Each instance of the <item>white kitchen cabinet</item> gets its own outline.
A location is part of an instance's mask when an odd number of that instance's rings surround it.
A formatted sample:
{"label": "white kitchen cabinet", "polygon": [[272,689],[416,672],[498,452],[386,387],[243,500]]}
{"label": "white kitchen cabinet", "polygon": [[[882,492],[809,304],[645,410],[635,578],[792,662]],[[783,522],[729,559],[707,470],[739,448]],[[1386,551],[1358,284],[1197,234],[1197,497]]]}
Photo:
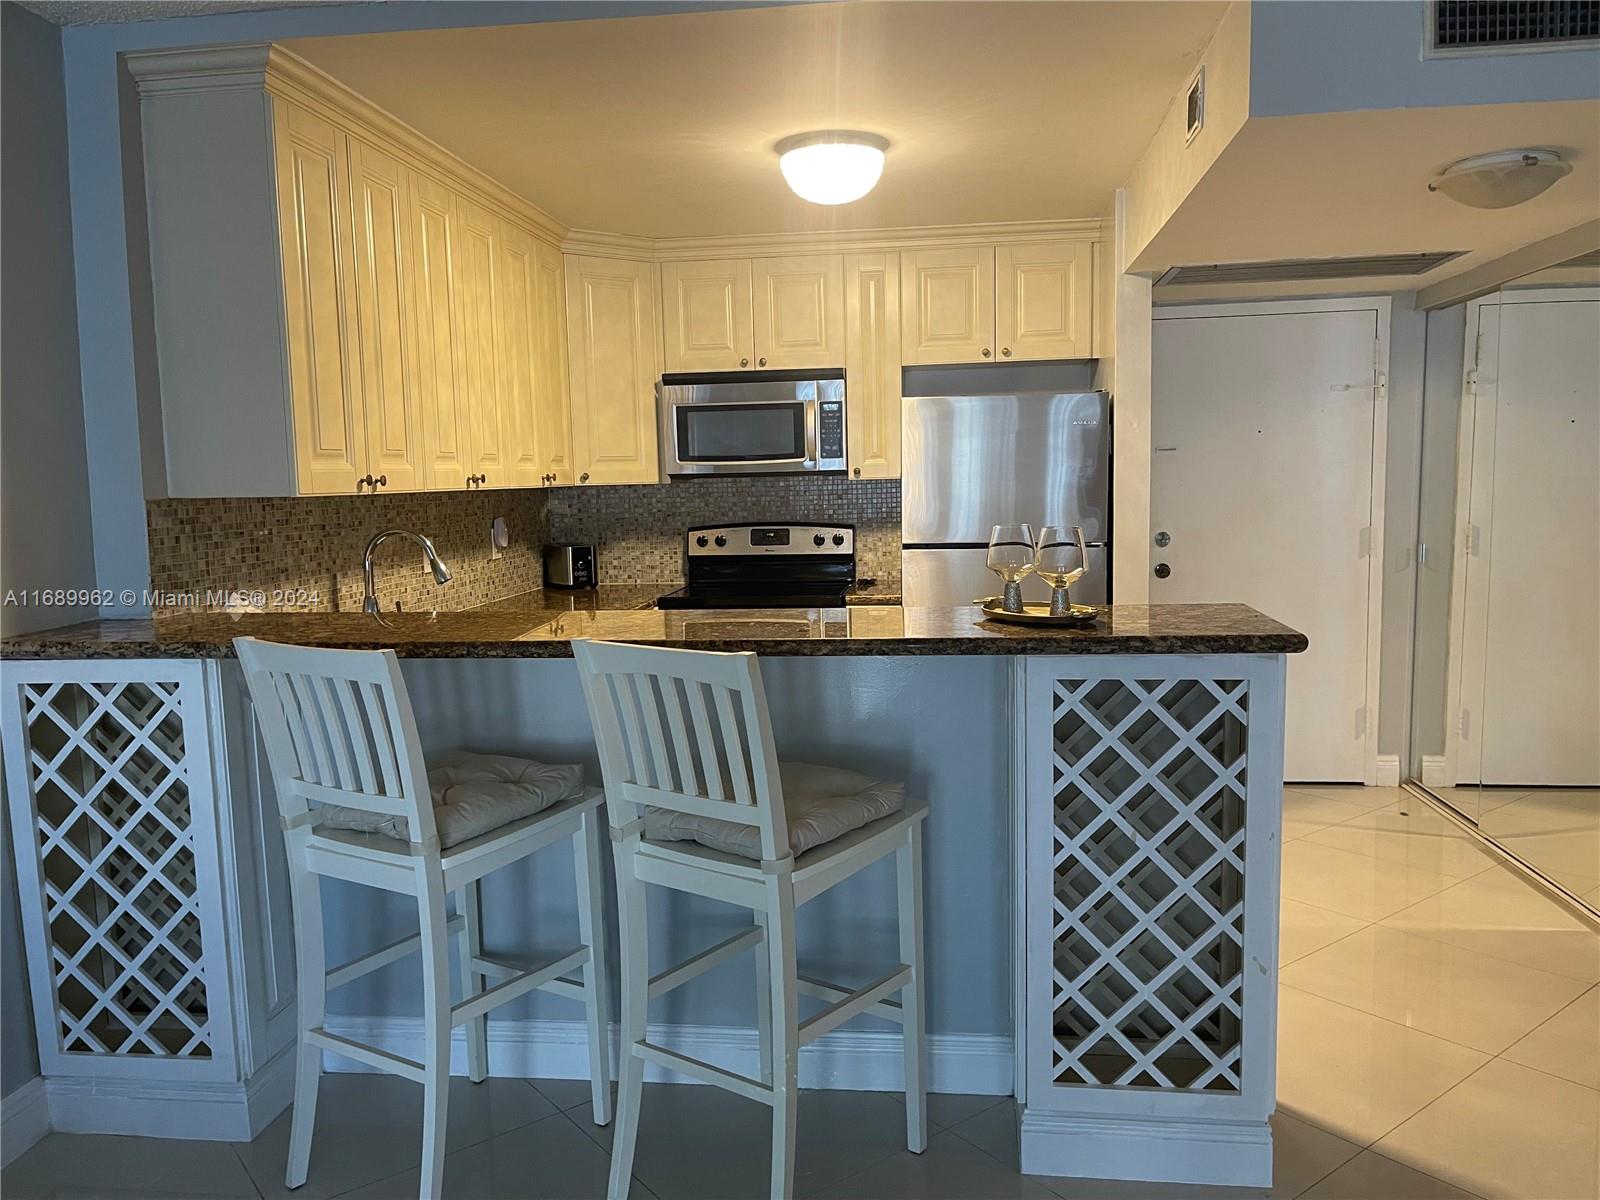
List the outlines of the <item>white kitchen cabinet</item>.
{"label": "white kitchen cabinet", "polygon": [[469,428],[461,410],[461,393],[456,366],[459,325],[455,302],[456,197],[435,179],[417,172],[408,172],[412,279],[414,371],[422,415],[427,486],[432,489],[463,488],[473,469],[467,442]]}
{"label": "white kitchen cabinet", "polygon": [[1058,240],[998,245],[995,251],[995,314],[997,351],[1001,359],[1022,360],[1086,358],[1091,355],[1093,287],[1092,242]]}
{"label": "white kitchen cabinet", "polygon": [[556,248],[541,240],[534,241],[534,273],[532,293],[533,317],[536,338],[534,368],[534,409],[540,480],[546,486],[572,485],[576,480],[573,463],[567,358],[568,344],[563,256]]}
{"label": "white kitchen cabinet", "polygon": [[567,255],[565,265],[573,458],[580,484],[659,483],[660,471],[656,426],[655,382],[658,374],[654,268],[647,262]]}
{"label": "white kitchen cabinet", "polygon": [[500,392],[502,452],[505,486],[539,487],[543,470],[539,446],[536,407],[539,342],[539,331],[536,324],[534,296],[537,285],[537,263],[534,238],[505,222],[500,222],[495,285],[495,312]]}
{"label": "white kitchen cabinet", "polygon": [[496,295],[500,236],[495,220],[485,209],[458,195],[457,307],[461,333],[458,374],[461,383],[462,407],[469,430],[467,441],[473,472],[470,478],[471,486],[505,486],[508,481],[500,388],[501,375],[496,338]]}
{"label": "white kitchen cabinet", "polygon": [[841,255],[807,255],[756,259],[751,264],[753,289],[752,316],[755,365],[757,369],[837,368],[844,359],[845,321],[844,264]]}
{"label": "white kitchen cabinet", "polygon": [[849,255],[843,261],[846,309],[844,361],[848,402],[847,457],[851,479],[899,478],[901,470],[901,393],[900,282],[898,256],[892,253]]}
{"label": "white kitchen cabinet", "polygon": [[753,360],[751,262],[746,259],[670,262],[661,266],[665,371],[688,372],[750,369]]}
{"label": "white kitchen cabinet", "polygon": [[993,246],[960,246],[909,250],[901,253],[903,318],[901,328],[903,362],[907,365],[993,361],[994,355],[994,252]]}

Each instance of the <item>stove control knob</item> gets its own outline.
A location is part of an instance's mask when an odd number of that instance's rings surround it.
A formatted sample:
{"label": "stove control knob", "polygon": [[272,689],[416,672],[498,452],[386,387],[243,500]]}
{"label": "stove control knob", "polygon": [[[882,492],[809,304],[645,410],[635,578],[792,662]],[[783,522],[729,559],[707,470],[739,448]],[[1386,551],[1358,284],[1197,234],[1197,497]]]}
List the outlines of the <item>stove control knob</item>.
{"label": "stove control knob", "polygon": [[843,534],[839,533],[835,533],[831,539],[834,546],[838,547],[844,545],[845,538]]}
{"label": "stove control knob", "polygon": [[825,544],[825,537],[821,533],[814,535],[812,540],[816,546],[820,547]]}
{"label": "stove control knob", "polygon": [[724,547],[728,544],[725,535],[717,534],[714,539],[716,547]]}
{"label": "stove control knob", "polygon": [[696,537],[695,542],[698,547],[703,548],[709,544],[709,539],[704,535],[700,535]]}

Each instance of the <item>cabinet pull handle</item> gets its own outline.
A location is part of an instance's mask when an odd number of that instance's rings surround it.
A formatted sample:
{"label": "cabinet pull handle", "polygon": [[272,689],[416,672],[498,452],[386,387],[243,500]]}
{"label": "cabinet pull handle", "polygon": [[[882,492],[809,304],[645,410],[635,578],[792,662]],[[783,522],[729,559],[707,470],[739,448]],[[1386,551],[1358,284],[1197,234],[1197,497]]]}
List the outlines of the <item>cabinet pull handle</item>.
{"label": "cabinet pull handle", "polygon": [[748,358],[741,357],[739,365],[742,367],[748,367]]}
{"label": "cabinet pull handle", "polygon": [[1004,347],[1006,348],[1002,348],[1001,353],[1003,357],[1010,357],[1012,353],[1011,349],[1008,347]]}
{"label": "cabinet pull handle", "polygon": [[858,478],[861,474],[861,469],[858,465],[857,467],[853,468],[853,475]]}
{"label": "cabinet pull handle", "polygon": [[758,360],[758,367],[765,367],[767,364],[767,360],[764,356]]}
{"label": "cabinet pull handle", "polygon": [[580,475],[580,482],[588,482],[590,476],[588,472],[585,472]]}
{"label": "cabinet pull handle", "polygon": [[378,476],[375,481],[376,485],[380,487],[387,486],[387,481],[386,474]]}
{"label": "cabinet pull handle", "polygon": [[984,347],[981,352],[982,356],[986,358],[991,356],[991,351],[989,347]]}

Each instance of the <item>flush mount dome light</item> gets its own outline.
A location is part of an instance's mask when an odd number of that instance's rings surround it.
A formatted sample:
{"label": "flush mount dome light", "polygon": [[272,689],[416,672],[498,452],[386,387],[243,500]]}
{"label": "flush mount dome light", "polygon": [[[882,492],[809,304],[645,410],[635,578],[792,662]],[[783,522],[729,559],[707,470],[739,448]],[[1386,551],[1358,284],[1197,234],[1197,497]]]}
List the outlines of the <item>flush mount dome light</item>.
{"label": "flush mount dome light", "polygon": [[1475,208],[1496,209],[1514,206],[1539,195],[1572,170],[1572,165],[1562,160],[1560,154],[1551,149],[1516,149],[1493,152],[1463,159],[1447,167],[1436,180],[1428,185],[1430,191],[1440,192],[1459,203]]}
{"label": "flush mount dome light", "polygon": [[786,137],[775,144],[782,172],[791,189],[803,199],[821,205],[845,204],[865,196],[877,183],[882,173],[888,141],[879,135],[855,131],[819,131]]}

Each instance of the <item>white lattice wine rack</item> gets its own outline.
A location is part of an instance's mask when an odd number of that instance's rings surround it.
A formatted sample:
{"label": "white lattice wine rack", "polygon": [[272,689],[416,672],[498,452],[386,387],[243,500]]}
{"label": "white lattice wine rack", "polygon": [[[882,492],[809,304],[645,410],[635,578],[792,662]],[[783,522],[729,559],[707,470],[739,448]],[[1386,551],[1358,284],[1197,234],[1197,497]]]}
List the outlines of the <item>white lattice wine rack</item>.
{"label": "white lattice wine rack", "polygon": [[[1238,1158],[1215,1181],[1244,1183],[1253,1142],[1270,1172],[1275,954],[1281,788],[1282,682],[1279,660],[1246,655],[1199,658],[1034,659],[1028,664],[1026,690],[1026,993],[1024,1170],[1051,1170],[1050,1164],[1028,1161],[1029,1128],[1050,1130],[1056,1152],[1075,1115],[1106,1161],[1070,1173],[1152,1179],[1148,1146],[1121,1170],[1152,1122],[1174,1122],[1161,1138],[1175,1151],[1190,1136],[1237,1141]],[[1170,1177],[1196,1181],[1190,1165]]]}
{"label": "white lattice wine rack", "polygon": [[201,665],[189,661],[5,663],[4,730],[8,793],[42,1069],[47,1076],[94,1075],[203,1079],[232,1077],[234,1068],[210,750]]}

